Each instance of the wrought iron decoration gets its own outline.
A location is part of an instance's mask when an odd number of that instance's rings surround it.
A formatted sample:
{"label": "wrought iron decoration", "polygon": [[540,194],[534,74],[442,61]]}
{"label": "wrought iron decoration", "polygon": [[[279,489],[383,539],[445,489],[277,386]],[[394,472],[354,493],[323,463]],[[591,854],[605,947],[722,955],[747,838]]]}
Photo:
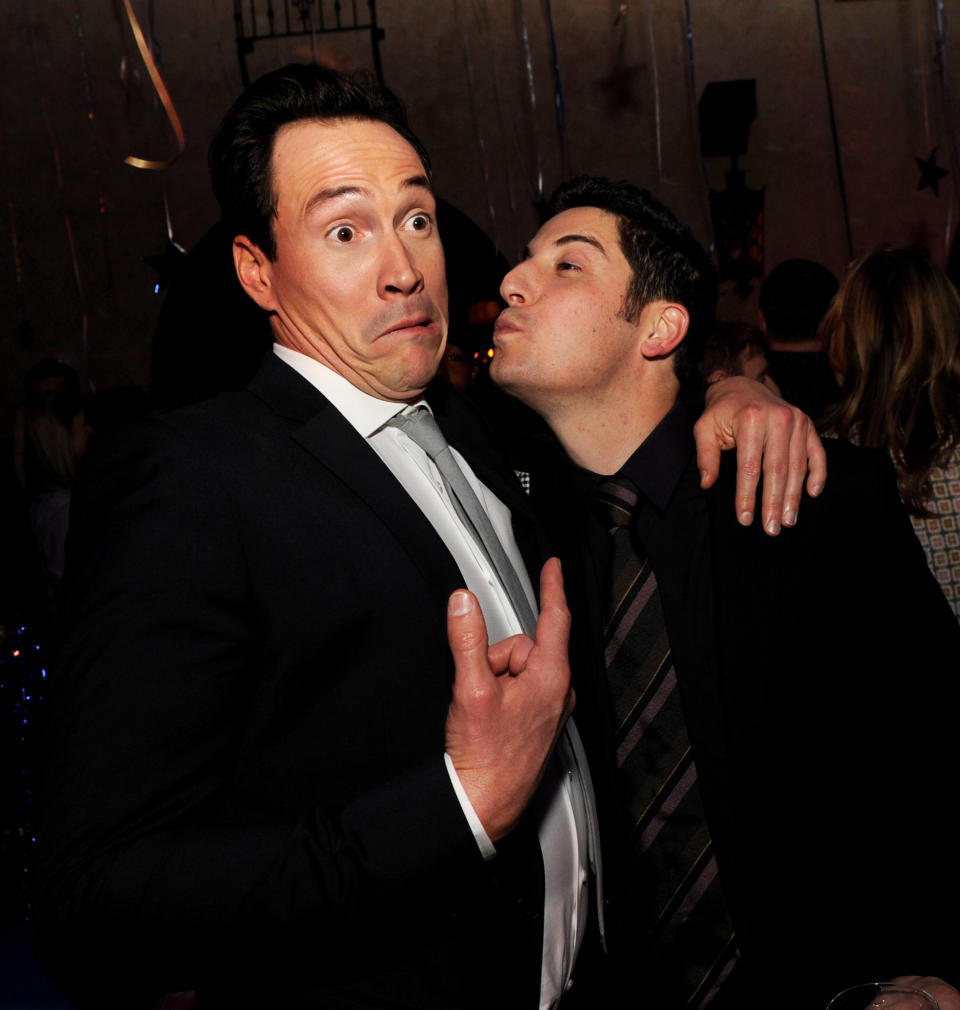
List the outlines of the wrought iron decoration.
{"label": "wrought iron decoration", "polygon": [[299,36],[358,31],[370,32],[374,70],[379,81],[383,84],[383,77],[378,44],[384,38],[384,31],[378,26],[375,0],[366,0],[367,14],[363,17],[358,9],[363,5],[356,0],[348,2],[324,0],[234,0],[234,19],[236,27],[238,59],[244,88],[250,83],[246,60],[257,42]]}

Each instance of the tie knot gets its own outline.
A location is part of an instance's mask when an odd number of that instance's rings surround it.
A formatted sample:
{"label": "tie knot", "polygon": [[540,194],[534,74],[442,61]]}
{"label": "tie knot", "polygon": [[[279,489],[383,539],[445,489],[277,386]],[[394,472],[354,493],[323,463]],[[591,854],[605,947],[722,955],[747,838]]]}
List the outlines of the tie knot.
{"label": "tie knot", "polygon": [[386,425],[399,428],[429,456],[435,460],[444,449],[448,448],[448,444],[431,413],[426,407],[420,406],[411,414],[399,414],[389,420]]}
{"label": "tie knot", "polygon": [[594,498],[597,509],[611,528],[627,526],[630,522],[638,501],[637,487],[627,478],[619,475],[602,482],[595,491]]}

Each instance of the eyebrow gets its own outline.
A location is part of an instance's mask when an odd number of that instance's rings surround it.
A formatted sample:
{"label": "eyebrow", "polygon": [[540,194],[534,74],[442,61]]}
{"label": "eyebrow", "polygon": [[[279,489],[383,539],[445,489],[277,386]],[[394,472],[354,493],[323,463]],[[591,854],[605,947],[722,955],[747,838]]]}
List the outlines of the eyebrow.
{"label": "eyebrow", "polygon": [[596,248],[600,253],[606,257],[606,249],[600,241],[592,236],[579,234],[571,234],[562,236],[555,241],[554,246],[562,246],[577,242],[581,242],[586,243]]}
{"label": "eyebrow", "polygon": [[[553,242],[554,247],[562,247],[569,244],[580,242],[588,244],[594,247],[606,258],[607,256],[606,249],[600,241],[592,236],[580,234],[568,234],[560,237]],[[533,254],[530,246],[525,246],[522,255],[523,260],[531,258]]]}
{"label": "eyebrow", "polygon": [[[342,184],[344,185],[325,188],[313,195],[306,204],[304,212],[308,214],[322,204],[345,195],[364,195],[368,192],[364,187],[351,184]],[[419,174],[405,179],[400,184],[401,191],[413,188],[422,188],[432,193],[432,188],[429,180],[425,174]]]}

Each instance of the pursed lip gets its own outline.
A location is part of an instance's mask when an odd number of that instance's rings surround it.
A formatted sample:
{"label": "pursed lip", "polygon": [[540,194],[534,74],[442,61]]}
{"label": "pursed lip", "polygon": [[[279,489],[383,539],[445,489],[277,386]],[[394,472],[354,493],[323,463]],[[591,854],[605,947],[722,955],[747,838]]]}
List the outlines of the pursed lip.
{"label": "pursed lip", "polygon": [[503,334],[520,331],[520,327],[512,318],[507,316],[506,309],[497,319],[494,325],[494,342],[496,343],[497,337]]}
{"label": "pursed lip", "polygon": [[419,329],[427,330],[436,329],[438,325],[437,321],[432,318],[428,315],[421,314],[405,318],[395,323],[381,333],[381,336],[389,336],[406,330]]}

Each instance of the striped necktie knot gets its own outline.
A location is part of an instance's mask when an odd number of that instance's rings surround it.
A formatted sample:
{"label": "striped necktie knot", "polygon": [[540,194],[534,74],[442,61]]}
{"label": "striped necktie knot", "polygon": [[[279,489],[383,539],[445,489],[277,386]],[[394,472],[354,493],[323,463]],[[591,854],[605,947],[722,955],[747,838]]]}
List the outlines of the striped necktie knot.
{"label": "striped necktie knot", "polygon": [[607,523],[610,531],[629,525],[638,502],[638,490],[631,480],[623,476],[618,475],[600,482],[595,492],[594,501],[598,512]]}

